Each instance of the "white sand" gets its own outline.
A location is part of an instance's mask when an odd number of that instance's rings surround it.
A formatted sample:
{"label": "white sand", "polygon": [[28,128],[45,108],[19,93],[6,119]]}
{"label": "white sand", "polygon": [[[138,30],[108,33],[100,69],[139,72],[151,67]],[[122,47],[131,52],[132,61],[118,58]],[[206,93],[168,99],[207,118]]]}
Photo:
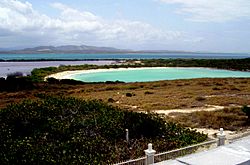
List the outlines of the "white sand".
{"label": "white sand", "polygon": [[205,107],[190,108],[182,109],[178,109],[162,110],[154,110],[153,112],[155,113],[169,115],[171,116],[171,113],[190,113],[202,111],[213,111],[222,110],[226,107],[223,106],[211,105],[205,105]]}

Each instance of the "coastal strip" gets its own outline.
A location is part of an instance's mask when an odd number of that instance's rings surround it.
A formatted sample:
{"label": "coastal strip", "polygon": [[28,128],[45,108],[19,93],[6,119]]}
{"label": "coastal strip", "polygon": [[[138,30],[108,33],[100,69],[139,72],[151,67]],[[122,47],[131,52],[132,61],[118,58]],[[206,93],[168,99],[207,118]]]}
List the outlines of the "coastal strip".
{"label": "coastal strip", "polygon": [[[69,71],[65,71],[49,75],[45,77],[45,81],[48,78],[65,79],[72,79],[72,77],[76,76],[74,75],[83,74],[95,73],[106,72],[120,71],[133,70],[140,70],[151,69],[153,68],[151,67],[143,67],[139,68],[118,68],[102,69],[97,69],[83,70]],[[153,67],[154,69],[158,69],[169,68],[171,67]]]}
{"label": "coastal strip", "polygon": [[[83,74],[97,73],[106,72],[116,72],[123,71],[140,70],[157,69],[165,69],[169,68],[182,69],[188,70],[189,69],[202,69],[215,70],[219,70],[230,71],[232,70],[222,69],[218,69],[203,67],[125,67],[127,68],[120,67],[122,68],[117,68],[99,69],[89,69],[83,70],[65,71],[49,75],[44,78],[45,81],[48,78],[65,79],[74,79],[75,74],[76,75]],[[238,72],[243,72],[241,71],[240,71]]]}

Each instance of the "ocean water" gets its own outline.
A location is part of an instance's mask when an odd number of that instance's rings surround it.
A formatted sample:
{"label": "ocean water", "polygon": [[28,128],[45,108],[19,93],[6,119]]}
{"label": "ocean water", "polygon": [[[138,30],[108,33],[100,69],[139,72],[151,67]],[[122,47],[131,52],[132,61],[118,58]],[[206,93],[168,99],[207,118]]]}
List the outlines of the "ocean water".
{"label": "ocean water", "polygon": [[7,60],[31,60],[49,59],[53,60],[51,59],[77,60],[100,59],[166,59],[173,58],[171,59],[181,58],[188,59],[192,58],[197,59],[226,59],[245,58],[249,58],[250,54],[230,53],[178,53],[146,53],[130,54],[126,53],[128,54],[0,54],[0,59]]}
{"label": "ocean water", "polygon": [[85,73],[72,75],[70,78],[86,82],[96,82],[113,81],[117,81],[117,80],[125,82],[143,82],[163,80],[187,79],[198,78],[215,78],[238,77],[250,77],[250,72],[233,71],[216,69],[202,68],[139,68],[135,69],[118,69],[110,71],[104,71],[100,70],[92,73]]}

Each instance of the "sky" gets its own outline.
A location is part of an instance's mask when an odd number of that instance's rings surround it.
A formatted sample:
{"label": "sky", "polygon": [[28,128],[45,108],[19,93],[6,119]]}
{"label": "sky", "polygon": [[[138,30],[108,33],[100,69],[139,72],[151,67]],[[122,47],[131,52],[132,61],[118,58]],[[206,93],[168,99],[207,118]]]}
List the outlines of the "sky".
{"label": "sky", "polygon": [[53,45],[51,46],[68,45],[81,45],[104,46],[126,49],[141,50],[175,50],[217,52],[250,52],[250,0],[128,0],[54,0],[0,0],[0,48],[18,48]]}

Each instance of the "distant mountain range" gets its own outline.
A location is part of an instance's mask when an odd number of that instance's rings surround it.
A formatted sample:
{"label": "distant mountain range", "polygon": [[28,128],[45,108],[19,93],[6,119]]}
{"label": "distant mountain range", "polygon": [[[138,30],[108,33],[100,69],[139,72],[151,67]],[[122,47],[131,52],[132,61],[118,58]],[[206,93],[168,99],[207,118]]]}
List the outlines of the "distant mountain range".
{"label": "distant mountain range", "polygon": [[183,53],[192,53],[190,52],[178,51],[158,50],[144,50],[138,51],[123,49],[119,49],[111,47],[102,47],[92,46],[82,45],[78,46],[74,45],[66,45],[62,46],[40,46],[32,48],[18,49],[14,50],[2,49],[0,47],[0,53],[7,53],[12,54],[10,53],[17,54],[33,54],[58,53],[102,53],[164,53],[168,52]]}
{"label": "distant mountain range", "polygon": [[123,52],[128,50],[123,50],[110,47],[100,47],[83,45],[79,46],[73,45],[65,45],[63,46],[40,46],[32,48],[28,48],[15,50],[1,50],[0,48],[1,53],[18,53],[22,54],[27,53],[40,53],[38,54],[45,53],[100,53]]}

